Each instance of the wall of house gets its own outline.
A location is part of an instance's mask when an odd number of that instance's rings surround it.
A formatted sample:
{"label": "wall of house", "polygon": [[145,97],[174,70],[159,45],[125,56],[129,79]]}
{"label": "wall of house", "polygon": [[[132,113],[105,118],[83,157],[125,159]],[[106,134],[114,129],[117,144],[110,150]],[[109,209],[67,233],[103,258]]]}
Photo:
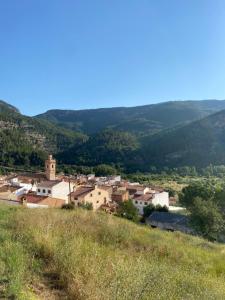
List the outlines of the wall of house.
{"label": "wall of house", "polygon": [[[68,202],[68,196],[70,192],[69,185],[69,183],[64,181],[52,187],[52,190],[51,197],[65,200],[67,204]],[[71,184],[71,191],[73,191],[73,187]]]}
{"label": "wall of house", "polygon": [[141,190],[137,190],[136,194],[139,195],[143,195],[149,192],[151,190],[147,187]]}
{"label": "wall of house", "polygon": [[[42,196],[51,196],[49,197],[65,200],[67,204],[68,202],[68,196],[70,192],[69,185],[69,183],[64,181],[58,183],[52,187],[48,187],[48,188],[40,185],[39,184],[37,191],[37,195]],[[73,186],[71,183],[71,191],[73,191]],[[38,191],[39,190],[40,188],[40,191]],[[46,192],[43,192],[44,191]]]}
{"label": "wall of house", "polygon": [[144,211],[143,211],[145,206],[149,205],[151,203],[146,201],[133,199],[132,201],[135,207],[137,208],[140,215],[143,215]]}
{"label": "wall of house", "polygon": [[97,210],[101,205],[106,204],[110,201],[109,192],[105,190],[97,188],[94,189],[94,190],[84,196],[83,201],[84,199],[84,203],[92,203],[93,207],[93,210]]}
{"label": "wall of house", "polygon": [[37,189],[37,195],[40,196],[51,196],[52,192],[52,187],[47,187],[49,188],[39,185]]}
{"label": "wall of house", "polygon": [[165,206],[169,207],[169,193],[167,192],[160,192],[162,193],[158,193],[154,194],[154,196],[152,200],[152,204],[157,205]]}

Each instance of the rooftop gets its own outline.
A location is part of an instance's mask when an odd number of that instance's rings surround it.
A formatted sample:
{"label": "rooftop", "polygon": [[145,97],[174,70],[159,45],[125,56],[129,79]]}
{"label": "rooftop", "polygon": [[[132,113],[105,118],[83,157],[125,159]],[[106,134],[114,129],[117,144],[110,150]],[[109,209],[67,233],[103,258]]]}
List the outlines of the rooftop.
{"label": "rooftop", "polygon": [[77,197],[81,196],[81,195],[83,196],[88,193],[92,191],[93,189],[94,191],[94,187],[89,187],[81,186],[83,187],[78,187],[75,191],[71,193],[71,196],[76,198]]}
{"label": "rooftop", "polygon": [[60,183],[62,181],[56,180],[54,181],[44,181],[38,184],[38,187],[50,188]]}
{"label": "rooftop", "polygon": [[153,194],[151,193],[147,193],[142,195],[136,195],[138,196],[134,197],[135,200],[144,201],[151,201],[153,197]]}
{"label": "rooftop", "polygon": [[21,199],[24,198],[28,204],[29,203],[37,204],[48,205],[50,207],[61,207],[64,203],[65,205],[65,201],[61,199],[49,197],[50,196],[39,196],[33,193],[28,193],[30,194],[23,195],[19,198]]}

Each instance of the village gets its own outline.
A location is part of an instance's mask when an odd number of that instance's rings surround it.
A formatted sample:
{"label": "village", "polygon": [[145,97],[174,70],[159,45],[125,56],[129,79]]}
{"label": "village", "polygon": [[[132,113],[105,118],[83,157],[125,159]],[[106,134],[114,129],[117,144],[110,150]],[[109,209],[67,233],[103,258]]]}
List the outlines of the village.
{"label": "village", "polygon": [[[122,179],[120,175],[103,177],[96,177],[95,174],[84,175],[80,174],[75,176],[66,176],[62,174],[56,174],[56,168],[57,162],[50,154],[45,162],[45,173],[35,173],[13,174],[0,177],[0,203],[4,203],[12,205],[21,205],[30,208],[60,208],[71,203],[74,207],[85,206],[90,206],[93,211],[100,210],[110,214],[116,214],[119,204],[130,200],[136,208],[141,217],[144,213],[144,208],[150,205],[166,208],[170,212],[178,212],[181,208],[175,206],[174,197],[169,197],[169,193],[160,187],[150,186],[143,185],[137,182],[132,182]],[[165,212],[161,213],[154,212],[147,222],[153,227],[158,227],[169,230],[180,230],[188,233],[188,229],[181,225],[186,221],[185,217],[178,214],[173,214]]]}

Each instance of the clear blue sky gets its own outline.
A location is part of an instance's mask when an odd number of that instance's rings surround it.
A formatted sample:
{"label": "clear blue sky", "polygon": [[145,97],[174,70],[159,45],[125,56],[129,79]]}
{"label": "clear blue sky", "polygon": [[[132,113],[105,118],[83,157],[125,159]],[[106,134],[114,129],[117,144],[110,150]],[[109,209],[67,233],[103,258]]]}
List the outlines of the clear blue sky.
{"label": "clear blue sky", "polygon": [[180,99],[225,99],[225,0],[13,0],[0,0],[0,98],[5,100],[16,106],[25,114],[32,115],[40,113],[52,108],[67,108],[74,109],[119,106],[129,106],[153,103],[169,100]]}

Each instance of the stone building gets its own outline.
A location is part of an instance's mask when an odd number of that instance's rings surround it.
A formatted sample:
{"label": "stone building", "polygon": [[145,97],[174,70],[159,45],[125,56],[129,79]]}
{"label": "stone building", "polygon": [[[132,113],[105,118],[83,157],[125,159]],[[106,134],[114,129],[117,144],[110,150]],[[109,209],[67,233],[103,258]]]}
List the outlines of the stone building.
{"label": "stone building", "polygon": [[47,160],[45,162],[45,173],[46,177],[49,181],[56,180],[56,161],[57,160],[53,159],[52,155],[49,155]]}

